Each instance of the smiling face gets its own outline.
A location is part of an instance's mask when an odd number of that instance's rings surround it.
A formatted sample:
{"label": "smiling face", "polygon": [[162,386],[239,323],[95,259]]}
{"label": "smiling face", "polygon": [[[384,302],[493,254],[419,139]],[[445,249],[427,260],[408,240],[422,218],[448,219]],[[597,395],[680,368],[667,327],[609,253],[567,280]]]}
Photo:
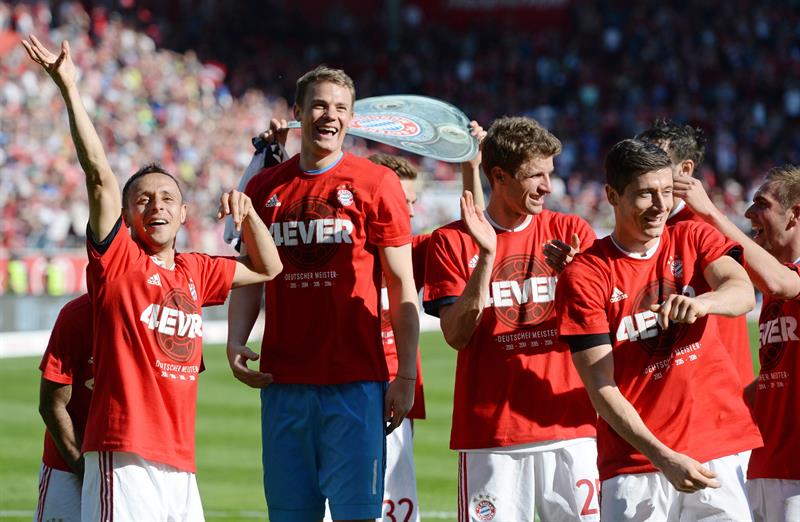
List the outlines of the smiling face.
{"label": "smiling face", "polygon": [[151,255],[159,253],[166,249],[174,249],[175,239],[180,228],[186,218],[186,206],[182,201],[182,197],[178,186],[174,180],[165,174],[154,172],[142,176],[135,180],[129,188],[127,199],[123,203],[126,222],[131,229],[132,237]]}
{"label": "smiling face", "polygon": [[615,226],[614,233],[617,240],[625,248],[633,252],[641,252],[651,248],[662,234],[669,214],[673,206],[673,192],[672,167],[666,167],[633,177],[620,194],[607,184],[606,189],[607,197],[614,208],[615,218]]}
{"label": "smiling face", "polygon": [[341,151],[344,138],[353,116],[353,99],[351,91],[347,87],[327,81],[320,81],[310,85],[305,93],[302,108],[299,104],[294,106],[294,117],[302,123],[301,148],[304,155],[308,154],[316,161],[320,161]]}
{"label": "smiling face", "polygon": [[539,156],[533,156],[521,164],[514,175],[509,174],[499,167],[493,167],[493,176],[494,180],[493,187],[493,200],[496,196],[501,199],[509,212],[520,215],[536,215],[542,212],[546,195],[552,191],[550,177],[554,170],[554,156],[545,157]]}
{"label": "smiling face", "polygon": [[753,199],[753,204],[745,211],[745,217],[750,220],[753,233],[753,240],[766,250],[778,257],[789,244],[793,235],[792,230],[793,210],[784,208],[779,202],[775,193],[775,183],[767,182],[758,189]]}

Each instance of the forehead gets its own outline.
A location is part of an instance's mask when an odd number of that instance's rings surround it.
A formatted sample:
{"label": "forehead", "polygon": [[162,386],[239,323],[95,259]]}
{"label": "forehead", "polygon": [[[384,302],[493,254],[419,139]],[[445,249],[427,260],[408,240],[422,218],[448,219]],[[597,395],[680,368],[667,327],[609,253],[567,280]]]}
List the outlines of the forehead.
{"label": "forehead", "polygon": [[767,200],[773,202],[777,202],[777,188],[776,183],[768,181],[761,185],[757,190],[753,197],[754,200],[759,198]]}
{"label": "forehead", "polygon": [[523,173],[533,173],[544,172],[549,173],[554,170],[554,156],[550,156],[532,155],[521,164],[518,170]]}
{"label": "forehead", "polygon": [[671,187],[673,184],[673,176],[671,167],[665,167],[661,169],[648,172],[632,178],[630,182],[626,187],[626,191],[629,188],[636,191],[647,189],[653,189]]}
{"label": "forehead", "polygon": [[310,101],[317,100],[321,100],[336,103],[346,103],[352,106],[353,98],[351,91],[345,86],[329,81],[322,80],[314,83],[309,86],[306,96],[306,100]]}
{"label": "forehead", "polygon": [[175,180],[171,177],[162,173],[155,172],[143,175],[134,181],[130,187],[130,193],[134,194],[163,192],[167,192],[179,194],[180,190]]}

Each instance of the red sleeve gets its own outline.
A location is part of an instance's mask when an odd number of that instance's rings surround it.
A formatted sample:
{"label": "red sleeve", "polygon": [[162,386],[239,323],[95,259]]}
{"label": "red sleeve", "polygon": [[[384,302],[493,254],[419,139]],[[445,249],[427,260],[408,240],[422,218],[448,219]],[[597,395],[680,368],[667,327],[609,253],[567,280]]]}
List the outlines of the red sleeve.
{"label": "red sleeve", "polygon": [[423,234],[412,237],[412,260],[415,284],[418,291],[423,288],[425,280],[425,268],[428,248],[431,236],[430,234]]}
{"label": "red sleeve", "polygon": [[90,291],[94,295],[103,281],[117,278],[126,274],[132,266],[141,266],[145,261],[146,255],[143,249],[134,242],[123,221],[111,239],[105,252],[98,251],[93,244],[91,239],[87,237],[87,252],[88,256],[87,281]]}
{"label": "red sleeve", "polygon": [[[580,240],[580,251],[583,252],[590,248],[596,240],[596,235],[591,227],[584,219],[577,217],[574,224],[574,231],[578,236]],[[566,241],[569,245],[572,239],[570,236]]]}
{"label": "red sleeve", "polygon": [[690,232],[694,237],[693,244],[697,245],[697,250],[700,261],[701,268],[704,272],[709,265],[723,256],[733,253],[738,253],[738,256],[732,256],[739,261],[742,259],[741,253],[742,249],[739,244],[727,238],[723,235],[715,228],[703,222],[697,222],[694,221],[685,223],[693,225]]}
{"label": "red sleeve", "polygon": [[72,322],[66,309],[62,309],[59,314],[51,332],[48,344],[39,367],[42,372],[42,377],[50,381],[63,384],[72,384],[75,364],[71,348],[73,342],[80,338],[72,334]]}
{"label": "red sleeve", "polygon": [[429,308],[430,304],[441,299],[450,297],[456,298],[462,294],[470,275],[464,263],[461,248],[455,248],[451,241],[457,241],[458,231],[451,228],[440,228],[433,233],[431,237],[426,261],[424,299],[426,312],[431,313],[437,310]]}
{"label": "red sleeve", "polygon": [[578,258],[562,272],[557,282],[556,295],[556,316],[558,320],[559,335],[565,336],[572,335],[601,334],[610,333],[610,327],[606,309],[609,293],[600,270]]}
{"label": "red sleeve", "polygon": [[393,247],[405,245],[411,242],[411,235],[410,218],[406,201],[399,180],[396,175],[387,169],[381,168],[385,171],[380,182],[376,186],[376,191],[372,196],[372,203],[367,210],[366,223],[369,243],[383,247]]}
{"label": "red sleeve", "polygon": [[236,267],[236,262],[233,257],[215,256],[210,256],[202,254],[194,254],[198,261],[202,276],[202,293],[201,300],[202,306],[209,306],[220,305],[224,303],[232,287],[233,279]]}

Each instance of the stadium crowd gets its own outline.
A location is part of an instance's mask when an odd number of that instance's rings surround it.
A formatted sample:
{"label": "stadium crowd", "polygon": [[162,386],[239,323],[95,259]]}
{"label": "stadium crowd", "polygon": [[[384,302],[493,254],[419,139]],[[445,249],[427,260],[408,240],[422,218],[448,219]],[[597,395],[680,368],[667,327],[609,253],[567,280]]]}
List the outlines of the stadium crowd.
{"label": "stadium crowd", "polygon": [[[754,187],[771,164],[798,160],[800,133],[800,37],[792,28],[799,14],[788,5],[752,6],[750,2],[729,3],[693,2],[680,9],[664,3],[623,8],[613,2],[568,5],[568,26],[513,32],[500,25],[447,28],[411,1],[402,5],[401,26],[396,40],[385,39],[385,23],[374,23],[375,17],[354,16],[338,4],[326,29],[292,22],[302,15],[283,3],[207,2],[190,13],[155,4],[146,9],[131,1],[87,11],[80,2],[0,2],[0,171],[1,248],[8,251],[81,246],[87,213],[85,200],[75,188],[80,182],[66,130],[52,122],[61,115],[56,90],[33,72],[18,43],[20,35],[36,32],[55,42],[68,37],[75,47],[85,79],[85,103],[96,119],[115,171],[126,177],[135,166],[156,158],[187,182],[189,201],[198,208],[210,208],[210,195],[233,185],[250,158],[245,139],[261,129],[271,116],[287,117],[293,79],[310,64],[322,61],[346,67],[358,81],[360,97],[392,93],[420,93],[448,100],[482,123],[506,113],[534,116],[563,139],[551,208],[581,214],[599,231],[610,229],[611,217],[603,204],[601,159],[605,150],[620,137],[636,134],[661,115],[698,125],[712,137],[703,174],[715,200],[735,216],[741,216]],[[219,251],[220,231],[211,214],[197,213],[180,238],[181,246]],[[455,168],[412,157],[420,164],[424,180],[453,180]],[[432,229],[443,212],[425,208],[424,195],[417,227]],[[358,141],[348,147],[362,153],[376,145]],[[297,137],[290,137],[289,151],[297,151]],[[172,24],[170,16],[189,16]]]}

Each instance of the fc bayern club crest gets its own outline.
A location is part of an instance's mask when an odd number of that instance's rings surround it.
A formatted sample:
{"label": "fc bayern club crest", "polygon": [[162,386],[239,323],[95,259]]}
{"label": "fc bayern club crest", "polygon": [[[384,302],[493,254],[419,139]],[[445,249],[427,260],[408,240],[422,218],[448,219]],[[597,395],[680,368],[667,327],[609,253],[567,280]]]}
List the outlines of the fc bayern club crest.
{"label": "fc bayern club crest", "polygon": [[496,508],[493,502],[496,502],[496,498],[489,495],[478,495],[473,498],[475,516],[482,521],[489,521],[493,520],[496,514]]}
{"label": "fc bayern club crest", "polygon": [[338,188],[337,191],[337,199],[341,205],[346,207],[352,205],[354,201],[354,197],[352,192],[347,188]]}
{"label": "fc bayern club crest", "polygon": [[351,128],[363,129],[373,133],[385,136],[408,138],[416,136],[421,133],[421,128],[416,122],[409,118],[401,115],[388,114],[382,115],[372,115],[356,116],[351,123]]}

